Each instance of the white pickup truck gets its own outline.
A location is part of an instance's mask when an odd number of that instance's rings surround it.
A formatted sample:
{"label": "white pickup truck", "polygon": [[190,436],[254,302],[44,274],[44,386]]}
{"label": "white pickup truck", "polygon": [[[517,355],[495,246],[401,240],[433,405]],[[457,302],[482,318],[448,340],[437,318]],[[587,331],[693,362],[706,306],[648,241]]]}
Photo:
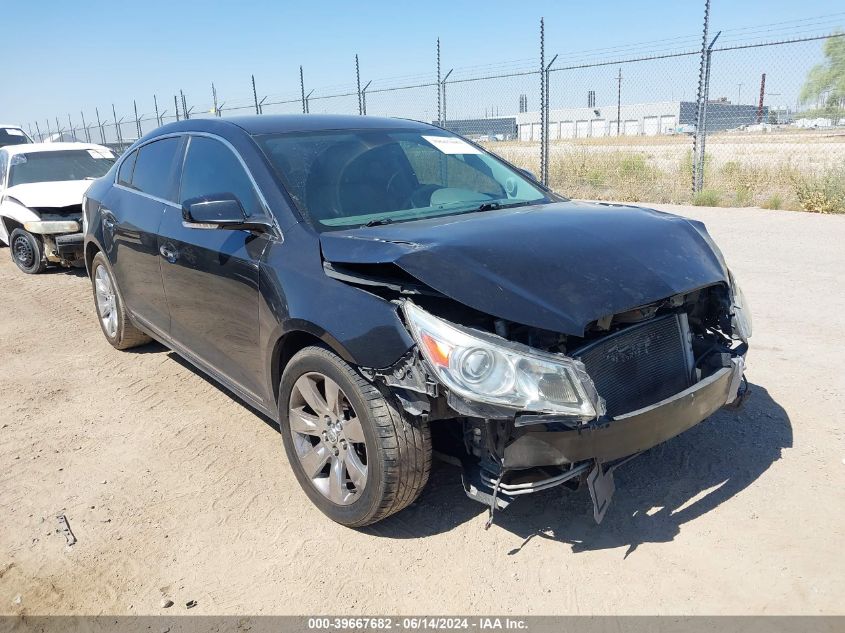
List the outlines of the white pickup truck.
{"label": "white pickup truck", "polygon": [[85,143],[26,143],[6,145],[0,149],[0,244],[9,244],[12,258],[20,270],[29,274],[41,273],[51,262],[66,267],[83,265],[83,239],[81,223],[81,205],[84,194],[93,180],[102,176],[111,168],[115,158],[111,150],[103,146]]}

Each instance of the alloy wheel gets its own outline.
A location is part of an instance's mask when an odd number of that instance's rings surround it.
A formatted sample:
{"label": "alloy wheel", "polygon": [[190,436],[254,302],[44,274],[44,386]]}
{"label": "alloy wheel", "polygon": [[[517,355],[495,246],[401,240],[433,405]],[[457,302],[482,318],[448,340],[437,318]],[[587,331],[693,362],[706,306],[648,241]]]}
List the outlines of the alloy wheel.
{"label": "alloy wheel", "polygon": [[118,322],[116,306],[116,294],[110,276],[104,266],[100,265],[97,269],[95,275],[95,294],[98,313],[102,323],[103,328],[110,338],[114,338],[117,333]]}
{"label": "alloy wheel", "polygon": [[314,487],[324,496],[337,505],[349,505],[360,497],[367,483],[367,454],[366,443],[361,423],[345,393],[332,379],[318,372],[310,372],[301,376],[295,383],[291,392],[288,415],[290,430],[299,462]]}

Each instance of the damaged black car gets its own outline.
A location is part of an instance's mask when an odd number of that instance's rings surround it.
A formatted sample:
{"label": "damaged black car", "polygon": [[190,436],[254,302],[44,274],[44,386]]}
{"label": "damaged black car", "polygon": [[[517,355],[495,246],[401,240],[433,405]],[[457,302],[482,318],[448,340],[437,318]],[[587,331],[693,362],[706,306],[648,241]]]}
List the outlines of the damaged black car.
{"label": "damaged black car", "polygon": [[137,141],[87,193],[84,210],[85,254],[98,321],[108,342],[121,350],[158,339],[259,411],[278,421],[288,461],[307,496],[330,518],[352,528],[372,524],[410,505],[425,487],[434,453],[460,466],[466,494],[490,507],[490,517],[521,496],[558,486],[587,488],[600,522],[613,494],[613,470],[633,456],[683,432],[745,394],[744,367],[752,323],[743,294],[702,223],[635,206],[569,201],[478,145],[437,127],[413,121],[368,117],[307,115],[191,120],[166,125]]}

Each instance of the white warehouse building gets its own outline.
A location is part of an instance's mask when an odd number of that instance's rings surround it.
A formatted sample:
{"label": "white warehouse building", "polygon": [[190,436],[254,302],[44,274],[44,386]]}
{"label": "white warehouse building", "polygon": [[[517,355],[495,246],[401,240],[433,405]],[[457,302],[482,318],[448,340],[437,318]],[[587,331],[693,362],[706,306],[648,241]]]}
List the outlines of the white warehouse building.
{"label": "white warehouse building", "polygon": [[[696,103],[683,101],[660,102],[622,105],[617,118],[617,105],[558,109],[551,109],[549,113],[549,139],[586,138],[622,135],[635,136],[640,135],[651,136],[694,131],[696,122]],[[733,104],[721,101],[708,103],[706,127],[709,132],[736,128],[757,123],[758,109],[755,105]],[[525,112],[515,116],[519,141],[540,141],[540,112]],[[763,121],[768,115],[768,108],[764,106]]]}

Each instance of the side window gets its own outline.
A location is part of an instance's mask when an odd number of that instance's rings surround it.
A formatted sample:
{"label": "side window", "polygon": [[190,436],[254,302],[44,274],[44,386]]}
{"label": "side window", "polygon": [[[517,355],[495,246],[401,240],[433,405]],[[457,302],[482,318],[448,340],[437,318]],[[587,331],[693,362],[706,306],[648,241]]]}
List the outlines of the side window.
{"label": "side window", "polygon": [[133,172],[138,154],[138,150],[135,150],[125,159],[121,165],[118,175],[117,183],[128,187],[132,187],[132,180]]}
{"label": "side window", "polygon": [[177,137],[171,137],[147,144],[138,149],[132,179],[132,188],[156,197],[169,200],[173,197],[171,187],[175,158],[180,146],[181,139]]}
{"label": "side window", "polygon": [[180,200],[183,204],[186,200],[213,194],[226,193],[233,194],[241,203],[247,216],[260,215],[263,211],[257,194],[243,166],[230,149],[219,141],[207,137],[193,136],[190,141],[183,170],[180,195]]}

